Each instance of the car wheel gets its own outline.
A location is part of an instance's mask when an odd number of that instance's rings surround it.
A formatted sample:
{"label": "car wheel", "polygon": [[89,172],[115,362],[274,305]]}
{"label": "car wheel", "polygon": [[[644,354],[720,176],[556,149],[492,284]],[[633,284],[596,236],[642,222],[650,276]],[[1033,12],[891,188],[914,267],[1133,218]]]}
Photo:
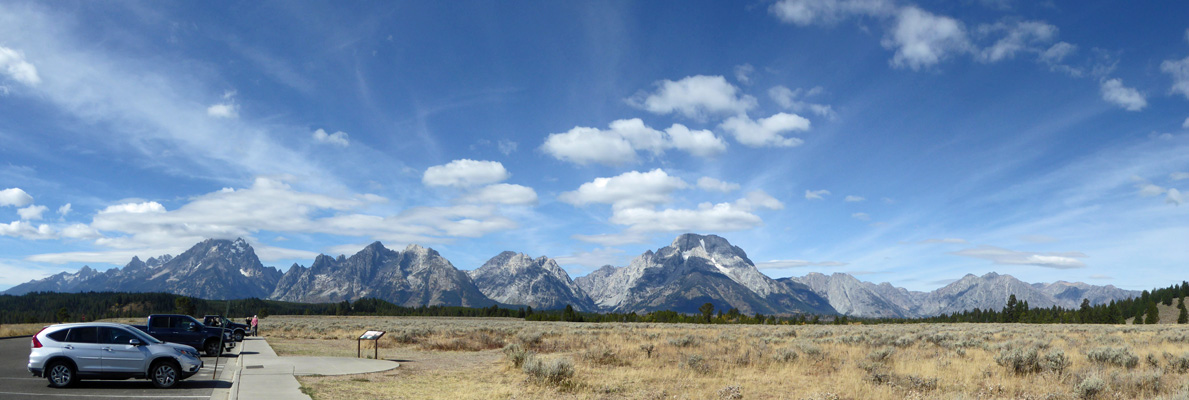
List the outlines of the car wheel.
{"label": "car wheel", "polygon": [[212,339],[205,342],[204,347],[204,353],[209,357],[216,357],[221,355],[221,349],[219,341]]}
{"label": "car wheel", "polygon": [[164,361],[154,364],[150,371],[150,378],[155,387],[162,388],[169,388],[174,386],[178,380],[178,374],[179,368],[175,363]]}
{"label": "car wheel", "polygon": [[244,338],[244,332],[240,330],[236,330],[234,333],[234,340],[237,342],[241,342]]}
{"label": "car wheel", "polygon": [[73,366],[66,362],[59,361],[53,363],[47,369],[45,375],[51,387],[62,388],[67,387],[75,383],[77,379],[77,375]]}

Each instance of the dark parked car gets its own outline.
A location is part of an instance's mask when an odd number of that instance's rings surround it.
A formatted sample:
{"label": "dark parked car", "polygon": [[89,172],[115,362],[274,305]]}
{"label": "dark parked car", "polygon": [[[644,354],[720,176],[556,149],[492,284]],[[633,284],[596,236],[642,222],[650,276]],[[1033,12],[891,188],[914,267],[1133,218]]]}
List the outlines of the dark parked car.
{"label": "dark parked car", "polygon": [[[191,316],[185,315],[176,315],[156,314],[148,316],[148,326],[135,325],[134,327],[143,331],[155,338],[162,341],[187,345],[200,349],[208,356],[219,356],[223,350],[229,350],[235,347],[236,343],[233,338],[231,330],[222,328],[204,326]],[[220,348],[220,342],[224,344]]]}
{"label": "dark parked car", "polygon": [[245,335],[250,329],[250,325],[235,323],[226,318],[221,315],[205,315],[203,321],[204,325],[212,327],[220,327],[232,330],[232,337],[237,342],[242,342]]}

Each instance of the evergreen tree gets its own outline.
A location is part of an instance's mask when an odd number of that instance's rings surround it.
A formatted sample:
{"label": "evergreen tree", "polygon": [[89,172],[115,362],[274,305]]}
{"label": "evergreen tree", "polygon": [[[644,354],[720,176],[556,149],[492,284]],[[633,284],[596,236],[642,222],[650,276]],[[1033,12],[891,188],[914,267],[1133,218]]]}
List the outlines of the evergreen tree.
{"label": "evergreen tree", "polygon": [[1088,298],[1085,298],[1081,304],[1078,312],[1079,322],[1085,324],[1095,322],[1091,320],[1091,316],[1092,310]]}
{"label": "evergreen tree", "polygon": [[189,297],[177,297],[175,300],[175,312],[179,314],[189,315],[193,315],[196,313],[195,308]]}
{"label": "evergreen tree", "polygon": [[714,308],[714,304],[708,302],[700,306],[698,310],[702,313],[703,317],[705,323],[709,323],[713,314]]}
{"label": "evergreen tree", "polygon": [[1159,311],[1156,302],[1150,302],[1147,308],[1147,315],[1145,319],[1145,324],[1157,324],[1159,321]]}
{"label": "evergreen tree", "polygon": [[1178,305],[1179,311],[1177,323],[1180,324],[1184,324],[1189,323],[1189,311],[1184,303],[1184,296],[1179,299]]}

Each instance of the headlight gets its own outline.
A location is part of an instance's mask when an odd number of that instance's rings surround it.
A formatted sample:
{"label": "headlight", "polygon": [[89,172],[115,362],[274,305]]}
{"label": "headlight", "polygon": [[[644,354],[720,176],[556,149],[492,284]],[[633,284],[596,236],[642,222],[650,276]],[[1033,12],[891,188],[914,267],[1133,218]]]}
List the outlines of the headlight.
{"label": "headlight", "polygon": [[177,352],[182,355],[198,358],[198,356],[195,352],[191,352],[191,351],[179,348],[174,348],[176,352]]}

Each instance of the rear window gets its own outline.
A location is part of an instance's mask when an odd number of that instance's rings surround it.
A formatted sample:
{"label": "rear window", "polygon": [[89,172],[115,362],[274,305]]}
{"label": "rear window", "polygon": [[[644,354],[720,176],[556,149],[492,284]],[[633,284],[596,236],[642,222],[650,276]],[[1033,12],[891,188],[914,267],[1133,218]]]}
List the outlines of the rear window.
{"label": "rear window", "polygon": [[159,317],[154,317],[150,319],[150,326],[153,328],[170,328],[170,323],[171,317],[157,316]]}
{"label": "rear window", "polygon": [[58,342],[64,342],[69,330],[70,329],[62,329],[57,331],[46,334],[46,337]]}
{"label": "rear window", "polygon": [[74,328],[71,328],[66,338],[65,342],[78,343],[97,343],[98,336],[96,327],[78,327]]}

